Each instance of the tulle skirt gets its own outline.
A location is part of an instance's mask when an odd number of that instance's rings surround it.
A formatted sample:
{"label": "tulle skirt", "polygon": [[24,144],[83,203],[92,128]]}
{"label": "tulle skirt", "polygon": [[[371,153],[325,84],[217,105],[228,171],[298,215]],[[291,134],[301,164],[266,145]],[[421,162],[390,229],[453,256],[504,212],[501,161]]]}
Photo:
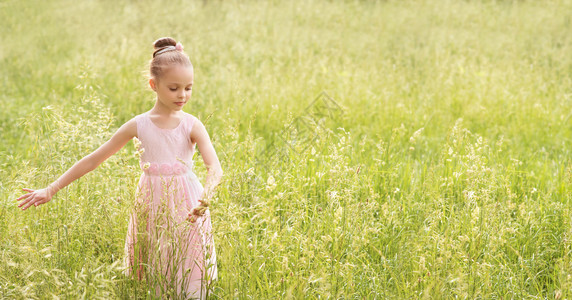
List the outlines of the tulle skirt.
{"label": "tulle skirt", "polygon": [[188,219],[188,215],[194,207],[198,206],[203,187],[193,172],[189,170],[187,174],[166,176],[143,173],[139,181],[136,200],[130,218],[125,245],[125,254],[126,276],[136,276],[139,280],[146,278],[155,291],[156,296],[163,298],[190,299],[198,298],[205,299],[213,283],[217,278],[216,254],[212,232],[211,216],[209,210],[195,222],[191,223]]}

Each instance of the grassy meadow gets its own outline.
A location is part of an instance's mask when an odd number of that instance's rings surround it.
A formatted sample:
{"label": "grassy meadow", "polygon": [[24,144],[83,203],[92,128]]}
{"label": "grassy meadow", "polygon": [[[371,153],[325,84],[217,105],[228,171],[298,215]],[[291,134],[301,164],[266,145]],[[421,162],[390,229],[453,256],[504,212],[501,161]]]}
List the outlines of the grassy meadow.
{"label": "grassy meadow", "polygon": [[[109,138],[122,123],[151,108],[155,100],[145,77],[154,39],[169,35],[182,42],[195,68],[194,95],[184,110],[200,118],[207,127],[225,173],[211,208],[219,274],[211,299],[572,299],[572,0],[537,1],[483,0],[341,1],[142,1],[0,0],[0,299],[146,299],[152,296],[148,283],[128,279],[121,273],[125,235],[140,170],[132,142],[98,168],[59,192],[49,204],[23,212],[15,205],[22,188],[42,188]],[[206,173],[200,157],[196,155],[196,173],[204,180]]]}

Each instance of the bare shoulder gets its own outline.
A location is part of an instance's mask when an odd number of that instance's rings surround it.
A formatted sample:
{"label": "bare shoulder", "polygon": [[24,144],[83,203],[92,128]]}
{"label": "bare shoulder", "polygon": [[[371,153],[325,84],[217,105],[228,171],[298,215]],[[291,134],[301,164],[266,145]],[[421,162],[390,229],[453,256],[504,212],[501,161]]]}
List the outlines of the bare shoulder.
{"label": "bare shoulder", "polygon": [[204,125],[201,121],[201,120],[196,117],[192,127],[190,135],[191,137],[191,141],[194,143],[199,143],[204,140],[209,138],[207,131]]}
{"label": "bare shoulder", "polygon": [[137,137],[137,122],[134,116],[133,118],[126,122],[117,130],[116,134],[120,135],[126,138],[130,138]]}

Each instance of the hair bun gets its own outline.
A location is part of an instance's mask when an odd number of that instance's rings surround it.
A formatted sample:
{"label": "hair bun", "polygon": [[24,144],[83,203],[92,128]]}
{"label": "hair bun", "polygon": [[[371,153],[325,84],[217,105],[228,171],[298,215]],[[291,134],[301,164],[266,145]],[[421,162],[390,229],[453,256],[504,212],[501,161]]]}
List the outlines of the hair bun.
{"label": "hair bun", "polygon": [[188,55],[183,52],[183,46],[174,39],[170,37],[163,37],[156,40],[153,44],[154,50],[152,58],[150,61],[150,73],[149,71],[150,78],[158,79],[170,65],[177,64],[193,68]]}
{"label": "hair bun", "polygon": [[169,46],[176,46],[177,43],[176,40],[170,37],[165,37],[157,39],[153,44],[155,52],[156,51],[162,48]]}

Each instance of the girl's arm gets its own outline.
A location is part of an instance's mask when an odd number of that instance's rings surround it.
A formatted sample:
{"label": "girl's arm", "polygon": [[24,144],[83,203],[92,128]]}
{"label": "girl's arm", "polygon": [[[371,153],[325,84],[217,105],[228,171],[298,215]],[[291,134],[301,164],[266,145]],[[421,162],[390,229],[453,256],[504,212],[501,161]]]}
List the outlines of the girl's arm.
{"label": "girl's arm", "polygon": [[221,180],[223,172],[218,158],[205,127],[198,119],[197,122],[193,127],[191,134],[191,140],[196,143],[208,172],[207,175],[203,193],[201,199],[209,200],[213,195],[214,190]]}
{"label": "girl's arm", "polygon": [[90,154],[84,157],[76,163],[55,181],[43,189],[35,190],[24,188],[28,193],[18,198],[17,201],[23,200],[18,206],[25,210],[33,205],[36,206],[49,202],[54,195],[60,190],[82,176],[98,167],[101,163],[121,149],[129,140],[136,136],[137,132],[136,121],[133,119],[121,126],[113,136],[96,150]]}

